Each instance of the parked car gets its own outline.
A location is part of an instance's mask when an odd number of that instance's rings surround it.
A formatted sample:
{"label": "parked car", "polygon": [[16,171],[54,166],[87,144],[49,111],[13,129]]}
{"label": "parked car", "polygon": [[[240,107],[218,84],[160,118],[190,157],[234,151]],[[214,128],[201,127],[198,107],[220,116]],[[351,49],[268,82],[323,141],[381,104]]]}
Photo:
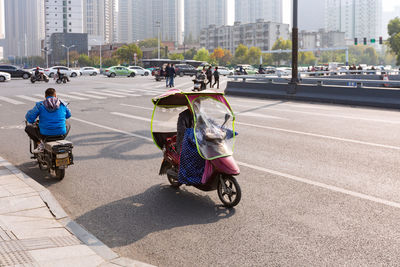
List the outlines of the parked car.
{"label": "parked car", "polygon": [[59,68],[61,73],[71,77],[75,77],[80,76],[80,71],[78,70],[74,70],[70,68],[63,66],[54,66],[50,68],[44,70],[44,72],[48,77],[53,78],[56,73]]}
{"label": "parked car", "polygon": [[135,71],[123,66],[114,66],[105,70],[104,75],[113,78],[117,76],[121,76],[134,77],[136,76]]}
{"label": "parked car", "polygon": [[186,76],[184,75],[192,76],[196,75],[197,71],[197,69],[191,65],[187,64],[176,64],[175,67],[175,73],[181,77]]}
{"label": "parked car", "polygon": [[100,74],[100,70],[93,67],[84,67],[80,69],[80,75],[86,75],[95,76],[99,74]]}
{"label": "parked car", "polygon": [[28,79],[31,77],[31,73],[30,72],[17,67],[12,65],[0,65],[0,72],[5,72],[10,74],[12,78],[19,78]]}
{"label": "parked car", "polygon": [[130,66],[128,67],[129,69],[134,71],[136,75],[147,76],[151,74],[151,71],[143,68],[139,66]]}
{"label": "parked car", "polygon": [[227,67],[219,66],[218,67],[218,71],[220,75],[225,76],[232,75],[234,74],[233,70],[228,69]]}
{"label": "parked car", "polygon": [[0,82],[3,82],[11,80],[11,74],[10,74],[6,72],[0,72]]}

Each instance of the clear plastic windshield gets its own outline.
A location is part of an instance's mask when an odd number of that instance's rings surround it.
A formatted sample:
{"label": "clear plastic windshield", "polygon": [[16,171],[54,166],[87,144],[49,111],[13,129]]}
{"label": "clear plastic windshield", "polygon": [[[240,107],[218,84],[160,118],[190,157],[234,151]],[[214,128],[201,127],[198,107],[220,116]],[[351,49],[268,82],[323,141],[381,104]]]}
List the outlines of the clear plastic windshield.
{"label": "clear plastic windshield", "polygon": [[188,108],[185,106],[155,106],[151,123],[151,128],[154,141],[159,148],[162,148],[167,137],[171,137],[176,135],[177,129],[177,121],[180,113]]}
{"label": "clear plastic windshield", "polygon": [[196,119],[195,132],[196,141],[199,152],[202,157],[208,160],[210,160],[226,156],[232,155],[233,151],[235,133],[234,130],[234,117],[232,113],[225,104],[211,97],[200,97],[195,99],[192,103]]}

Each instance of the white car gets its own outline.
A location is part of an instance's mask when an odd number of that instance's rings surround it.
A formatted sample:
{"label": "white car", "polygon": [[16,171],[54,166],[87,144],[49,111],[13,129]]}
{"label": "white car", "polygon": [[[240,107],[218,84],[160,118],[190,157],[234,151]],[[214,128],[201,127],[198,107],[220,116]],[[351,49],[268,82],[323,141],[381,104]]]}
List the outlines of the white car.
{"label": "white car", "polygon": [[45,69],[44,72],[48,77],[53,78],[56,73],[59,68],[61,73],[71,77],[75,77],[80,76],[80,71],[78,70],[74,70],[70,68],[63,66],[55,66],[48,69]]}
{"label": "white car", "polygon": [[127,68],[134,71],[136,75],[147,76],[149,76],[151,74],[150,70],[148,70],[138,66],[130,66]]}
{"label": "white car", "polygon": [[11,75],[8,73],[4,72],[0,72],[0,82],[10,81],[11,79]]}
{"label": "white car", "polygon": [[80,74],[82,75],[86,75],[95,76],[99,74],[100,74],[100,70],[92,67],[84,67],[80,69]]}
{"label": "white car", "polygon": [[234,73],[234,71],[227,68],[226,67],[218,66],[218,71],[220,75],[224,76],[233,75]]}

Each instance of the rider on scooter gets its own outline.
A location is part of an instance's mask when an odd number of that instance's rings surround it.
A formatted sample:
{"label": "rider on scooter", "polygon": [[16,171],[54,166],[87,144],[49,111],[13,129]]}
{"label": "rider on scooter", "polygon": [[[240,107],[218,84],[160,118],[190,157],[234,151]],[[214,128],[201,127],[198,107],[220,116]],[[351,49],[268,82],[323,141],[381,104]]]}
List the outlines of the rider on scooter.
{"label": "rider on scooter", "polygon": [[41,80],[43,79],[43,74],[44,73],[40,72],[40,68],[38,67],[37,67],[34,74],[36,78],[36,79]]}
{"label": "rider on scooter", "polygon": [[[28,135],[38,146],[33,152],[37,154],[43,151],[44,145],[41,140],[49,136],[61,136],[66,137],[70,129],[70,124],[65,120],[71,118],[71,112],[64,102],[57,98],[56,90],[52,88],[48,88],[45,93],[45,100],[43,101],[37,102],[34,108],[28,111],[25,117],[30,124],[26,125],[25,131]],[[39,116],[39,125],[35,124],[34,123]]]}

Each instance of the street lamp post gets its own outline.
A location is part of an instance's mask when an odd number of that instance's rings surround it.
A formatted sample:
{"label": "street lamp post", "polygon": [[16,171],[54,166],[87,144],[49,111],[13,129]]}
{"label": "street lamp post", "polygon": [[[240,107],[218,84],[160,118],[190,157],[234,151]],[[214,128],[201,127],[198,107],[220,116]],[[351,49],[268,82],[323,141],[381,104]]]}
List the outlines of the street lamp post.
{"label": "street lamp post", "polygon": [[298,76],[298,0],[293,0],[293,18],[292,39],[292,75],[291,84],[298,84],[299,81]]}
{"label": "street lamp post", "polygon": [[70,65],[69,62],[69,50],[74,47],[75,47],[75,45],[67,46],[63,45],[61,46],[67,49],[67,65],[68,69]]}
{"label": "street lamp post", "polygon": [[44,52],[45,52],[46,62],[46,68],[50,67],[49,66],[48,61],[48,52],[49,52],[52,50],[47,48],[49,47],[45,47],[44,49],[40,49]]}
{"label": "street lamp post", "polygon": [[158,28],[158,38],[157,36],[158,40],[158,59],[160,59],[160,30],[161,24],[158,20],[156,23],[156,27]]}

